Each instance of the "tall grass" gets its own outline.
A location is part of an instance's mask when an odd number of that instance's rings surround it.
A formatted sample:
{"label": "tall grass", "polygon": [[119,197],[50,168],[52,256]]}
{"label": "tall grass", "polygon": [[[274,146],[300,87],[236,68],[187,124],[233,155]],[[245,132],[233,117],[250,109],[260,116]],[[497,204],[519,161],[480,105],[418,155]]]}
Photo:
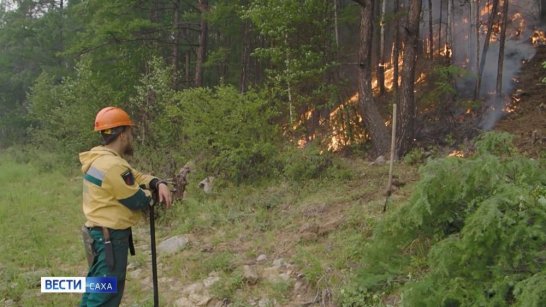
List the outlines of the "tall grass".
{"label": "tall grass", "polygon": [[69,174],[48,167],[44,169],[43,164],[30,162],[25,163],[13,152],[9,153],[3,152],[0,157],[0,225],[0,297],[5,301],[11,300],[19,306],[76,305],[79,299],[78,294],[40,294],[40,276],[85,276],[85,262],[79,230],[84,221],[81,209],[81,178],[75,171]]}

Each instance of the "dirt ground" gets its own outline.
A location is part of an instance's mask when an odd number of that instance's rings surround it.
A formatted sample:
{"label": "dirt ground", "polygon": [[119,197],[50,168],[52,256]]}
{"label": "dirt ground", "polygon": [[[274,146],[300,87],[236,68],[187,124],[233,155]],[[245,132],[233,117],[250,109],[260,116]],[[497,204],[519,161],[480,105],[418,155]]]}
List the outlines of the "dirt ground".
{"label": "dirt ground", "polygon": [[514,108],[513,112],[508,114],[496,124],[495,130],[509,132],[516,136],[515,141],[516,145],[521,152],[529,156],[537,158],[544,154],[546,145],[546,83],[540,82],[546,75],[546,70],[541,63],[546,62],[546,46],[539,46],[535,58],[524,64],[520,73],[517,78],[517,84],[512,94],[513,100],[513,104],[508,108]]}

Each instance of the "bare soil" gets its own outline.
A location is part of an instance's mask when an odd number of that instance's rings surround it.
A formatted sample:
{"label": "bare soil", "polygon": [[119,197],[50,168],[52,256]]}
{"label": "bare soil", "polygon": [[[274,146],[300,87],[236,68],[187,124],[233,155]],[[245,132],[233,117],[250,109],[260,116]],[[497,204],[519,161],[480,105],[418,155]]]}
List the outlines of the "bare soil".
{"label": "bare soil", "polygon": [[528,62],[524,64],[520,73],[517,78],[517,84],[513,92],[512,96],[518,98],[519,102],[514,101],[510,108],[514,108],[514,111],[508,114],[496,124],[495,130],[500,131],[505,131],[515,135],[515,143],[517,147],[523,154],[537,158],[544,154],[546,145],[546,83],[541,82],[546,75],[546,69],[542,66],[546,59],[546,46],[539,46],[535,57]]}

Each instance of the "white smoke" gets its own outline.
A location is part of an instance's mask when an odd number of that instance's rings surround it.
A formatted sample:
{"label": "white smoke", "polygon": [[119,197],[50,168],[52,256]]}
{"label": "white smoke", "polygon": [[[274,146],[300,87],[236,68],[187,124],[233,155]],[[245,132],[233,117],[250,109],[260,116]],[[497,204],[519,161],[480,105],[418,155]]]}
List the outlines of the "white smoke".
{"label": "white smoke", "polygon": [[[484,108],[486,108],[479,128],[486,130],[492,129],[497,121],[502,117],[506,102],[510,102],[510,99],[505,99],[511,92],[515,85],[513,80],[520,70],[524,62],[532,59],[536,52],[529,39],[534,30],[540,27],[543,0],[510,0],[508,24],[505,43],[501,99],[495,95],[498,71],[499,49],[499,40],[490,42],[485,62],[480,93],[480,97],[487,97]],[[453,17],[451,30],[452,50],[452,63],[465,68],[470,71],[472,76],[458,82],[459,94],[468,98],[473,96],[477,73],[476,52],[476,13],[474,4],[471,11],[470,1],[475,4],[475,0],[453,0],[453,4],[450,8]],[[439,29],[440,1],[433,1],[433,26],[435,38],[435,49],[438,45],[437,33]],[[489,14],[483,14],[480,19],[479,53],[481,58],[485,37],[485,30]],[[442,42],[446,42],[447,17],[448,1],[443,1],[442,36]],[[422,33],[423,39],[427,39],[429,34],[428,27],[428,1],[424,1],[424,29]],[[487,1],[481,1],[480,11],[484,8]],[[502,11],[502,0],[498,10]]]}

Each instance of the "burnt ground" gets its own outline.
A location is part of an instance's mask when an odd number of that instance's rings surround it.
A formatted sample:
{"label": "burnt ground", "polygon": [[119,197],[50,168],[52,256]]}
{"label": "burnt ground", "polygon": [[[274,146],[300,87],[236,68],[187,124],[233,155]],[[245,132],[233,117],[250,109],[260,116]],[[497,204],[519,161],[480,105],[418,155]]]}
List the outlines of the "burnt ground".
{"label": "burnt ground", "polygon": [[546,84],[541,81],[546,75],[546,70],[541,63],[546,62],[546,46],[539,46],[535,57],[523,65],[522,69],[517,78],[517,84],[513,92],[512,96],[518,98],[519,102],[514,101],[510,107],[515,110],[508,114],[497,123],[494,130],[501,131],[505,131],[515,135],[515,143],[517,147],[523,154],[537,158],[544,155],[546,146]]}

